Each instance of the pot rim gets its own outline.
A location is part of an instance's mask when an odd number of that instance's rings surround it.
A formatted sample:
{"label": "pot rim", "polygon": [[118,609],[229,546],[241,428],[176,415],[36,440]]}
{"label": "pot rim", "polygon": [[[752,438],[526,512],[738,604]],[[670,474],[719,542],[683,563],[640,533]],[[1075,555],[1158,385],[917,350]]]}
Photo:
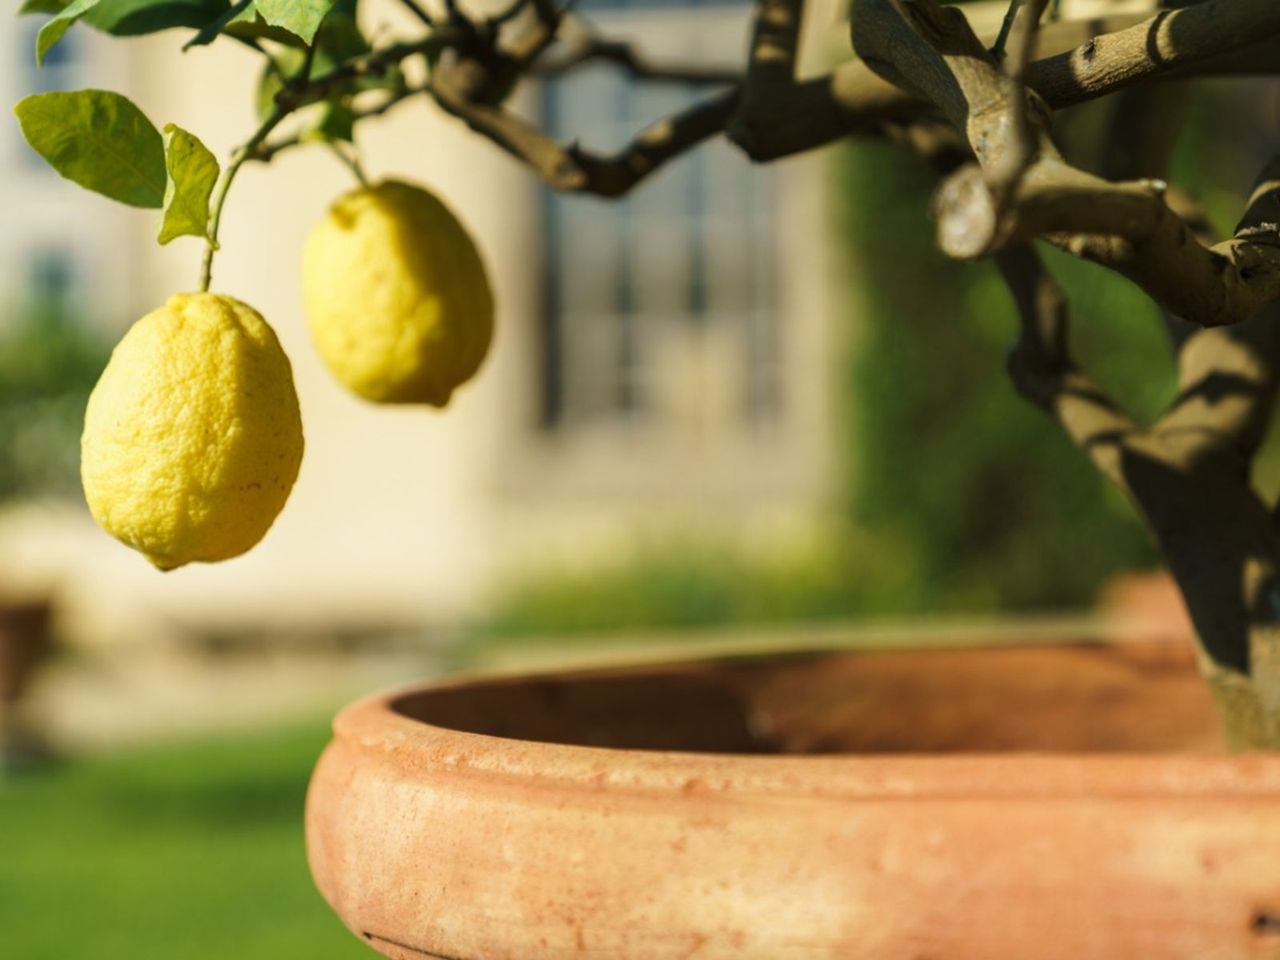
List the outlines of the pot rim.
{"label": "pot rim", "polygon": [[[798,793],[818,799],[895,800],[1063,800],[1098,797],[1143,800],[1155,797],[1233,799],[1280,798],[1280,753],[1033,752],[1005,751],[793,755],[726,753],[591,746],[512,738],[448,728],[413,718],[396,708],[399,700],[436,691],[457,690],[504,681],[571,676],[600,676],[614,671],[610,669],[558,670],[460,676],[402,685],[367,696],[342,709],[333,720],[335,743],[397,768],[411,778],[416,770],[481,780],[518,782],[525,788],[541,784],[550,789],[695,797],[706,794],[795,798]],[[638,665],[648,669],[724,661],[724,654],[658,663],[644,660]]]}

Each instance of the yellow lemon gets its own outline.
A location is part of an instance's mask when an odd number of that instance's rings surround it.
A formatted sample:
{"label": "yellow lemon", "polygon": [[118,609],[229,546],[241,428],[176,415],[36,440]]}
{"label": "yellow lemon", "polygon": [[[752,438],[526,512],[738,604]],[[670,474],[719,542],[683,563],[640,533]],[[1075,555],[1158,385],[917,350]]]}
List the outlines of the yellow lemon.
{"label": "yellow lemon", "polygon": [[243,554],[263,537],[282,508],[297,476],[303,451],[302,424],[290,365],[271,327],[255,310],[231,297],[202,293],[172,296],[164,306],[144,316],[121,339],[89,398],[81,447],[81,478],[93,518],[109,533],[144,554],[157,567],[166,571],[194,561],[217,561]]}
{"label": "yellow lemon", "polygon": [[302,279],[304,299],[313,339],[328,368],[350,390],[371,401],[383,403],[424,403],[444,408],[455,388],[470,379],[482,364],[492,338],[494,306],[492,293],[482,260],[467,230],[439,199],[424,189],[395,180],[353,190],[339,199],[310,234],[304,249]]}

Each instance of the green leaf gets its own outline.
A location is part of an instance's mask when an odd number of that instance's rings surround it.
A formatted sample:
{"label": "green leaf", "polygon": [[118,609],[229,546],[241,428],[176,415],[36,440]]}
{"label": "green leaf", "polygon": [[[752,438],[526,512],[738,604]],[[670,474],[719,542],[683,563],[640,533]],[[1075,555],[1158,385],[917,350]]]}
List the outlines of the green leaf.
{"label": "green leaf", "polygon": [[307,44],[300,38],[281,27],[269,25],[251,4],[249,7],[231,20],[224,30],[227,34],[246,39],[270,40],[292,48],[304,48]]}
{"label": "green leaf", "polygon": [[71,92],[54,92],[27,96],[13,108],[29,144],[63,176],[91,190],[132,206],[159,208],[164,205],[166,178],[164,145],[159,131],[130,100],[111,91],[86,90]]}
{"label": "green leaf", "polygon": [[313,122],[303,134],[303,139],[318,142],[332,142],[337,141],[354,142],[354,117],[351,107],[343,102],[330,101],[322,104]]}
{"label": "green leaf", "polygon": [[162,222],[157,241],[163,245],[180,236],[193,236],[208,238],[209,200],[220,172],[218,161],[197,137],[174,124],[169,124],[164,128],[165,160],[167,175]]}
{"label": "green leaf", "polygon": [[[351,12],[355,5],[348,0],[339,0],[315,35],[311,77],[323,76],[342,66],[352,59],[368,53],[372,48],[360,30]],[[391,64],[379,74],[356,78],[334,86],[328,106],[319,107],[314,121],[307,127],[307,131],[317,135],[311,139],[352,139],[343,132],[350,117],[349,107],[340,106],[350,95],[367,90],[379,89],[398,90],[407,82],[398,65]],[[268,116],[274,106],[274,99],[287,82],[297,81],[306,61],[305,49],[287,48],[276,52],[273,65],[267,65],[260,76],[256,97],[257,110],[261,118]],[[294,36],[294,43],[302,42]]]}
{"label": "green leaf", "polygon": [[38,13],[43,14],[55,14],[61,12],[68,4],[68,0],[24,0],[17,11],[19,15]]}
{"label": "green leaf", "polygon": [[37,36],[36,51],[36,60],[38,65],[42,65],[46,54],[65,34],[72,24],[96,5],[101,0],[71,0],[73,1],[42,26]]}
{"label": "green leaf", "polygon": [[259,119],[265,119],[273,111],[275,103],[274,97],[284,88],[284,78],[293,79],[301,70],[305,62],[305,54],[301,50],[293,48],[284,48],[275,55],[274,64],[270,63],[263,68],[256,92],[255,103]]}
{"label": "green leaf", "polygon": [[304,40],[307,44],[311,44],[325,17],[334,6],[335,0],[255,0],[255,7],[268,24],[284,28]]}
{"label": "green leaf", "polygon": [[344,9],[344,5],[339,3],[324,20],[317,34],[315,42],[317,49],[317,68],[321,70],[329,69],[351,58],[367,53],[371,50],[371,46],[361,31],[353,14]]}
{"label": "green leaf", "polygon": [[222,15],[199,30],[182,48],[184,52],[193,47],[206,45],[212,42],[235,20],[241,15],[250,9],[253,0],[237,0],[237,2],[228,8]]}
{"label": "green leaf", "polygon": [[222,16],[228,8],[228,0],[101,0],[84,17],[84,22],[104,32],[119,36],[132,36],[148,34],[171,28],[201,29]]}

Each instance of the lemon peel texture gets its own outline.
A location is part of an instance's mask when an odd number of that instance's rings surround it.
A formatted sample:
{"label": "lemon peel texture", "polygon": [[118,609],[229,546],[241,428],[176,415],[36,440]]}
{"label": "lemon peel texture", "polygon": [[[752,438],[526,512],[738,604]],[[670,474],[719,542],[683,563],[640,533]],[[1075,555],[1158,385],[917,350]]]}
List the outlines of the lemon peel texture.
{"label": "lemon peel texture", "polygon": [[303,254],[302,289],[311,332],[320,355],[336,378],[357,395],[377,403],[424,403],[444,408],[455,389],[476,374],[489,348],[494,324],[494,300],[482,259],[465,227],[435,195],[417,186],[397,181],[358,188],[339,198],[309,236]]}
{"label": "lemon peel texture", "polygon": [[221,561],[244,553],[263,537],[282,508],[297,477],[304,445],[300,413],[290,365],[271,327],[254,309],[228,296],[204,293],[177,295],[135,323],[118,344],[88,401],[81,447],[81,476],[86,499],[94,518],[109,533],[146,556],[157,567],[166,571],[194,561]]}

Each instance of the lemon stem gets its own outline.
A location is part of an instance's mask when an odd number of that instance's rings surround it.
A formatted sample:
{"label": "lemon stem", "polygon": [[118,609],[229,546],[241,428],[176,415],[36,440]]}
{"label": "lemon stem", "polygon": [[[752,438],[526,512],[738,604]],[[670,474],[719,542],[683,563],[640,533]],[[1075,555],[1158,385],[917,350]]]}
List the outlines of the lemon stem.
{"label": "lemon stem", "polygon": [[216,187],[211,201],[209,225],[198,288],[200,292],[207,292],[211,283],[213,258],[219,247],[218,236],[222,212],[230,187],[241,167],[251,158],[266,138],[291,111],[277,105],[249,140],[236,151],[222,174]]}
{"label": "lemon stem", "polygon": [[358,152],[353,146],[349,151],[342,148],[340,144],[333,142],[330,147],[335,156],[350,170],[361,186],[369,187],[369,181],[362,166]]}

